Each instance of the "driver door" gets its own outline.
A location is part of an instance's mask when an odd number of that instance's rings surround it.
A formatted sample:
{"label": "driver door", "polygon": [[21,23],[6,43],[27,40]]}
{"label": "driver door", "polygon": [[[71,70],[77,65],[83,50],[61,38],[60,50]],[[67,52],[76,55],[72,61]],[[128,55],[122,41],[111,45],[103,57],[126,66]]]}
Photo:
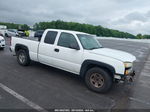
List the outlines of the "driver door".
{"label": "driver door", "polygon": [[58,42],[54,49],[53,58],[54,59],[53,62],[54,60],[53,64],[59,68],[69,71],[74,73],[79,74],[80,69],[81,65],[82,56],[83,52],[82,52],[80,48],[80,50],[78,49],[79,50],[71,48],[70,49],[70,45],[73,44],[79,47],[78,43],[75,36],[73,34],[69,33],[62,32],[60,35],[59,40],[58,38]]}

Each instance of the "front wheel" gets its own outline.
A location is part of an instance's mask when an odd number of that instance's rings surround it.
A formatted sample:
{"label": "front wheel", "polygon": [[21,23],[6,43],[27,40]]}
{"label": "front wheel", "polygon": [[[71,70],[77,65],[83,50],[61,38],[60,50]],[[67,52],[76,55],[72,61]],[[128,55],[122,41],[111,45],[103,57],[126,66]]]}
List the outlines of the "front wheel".
{"label": "front wheel", "polygon": [[19,50],[17,53],[17,60],[20,65],[25,66],[26,66],[30,64],[30,60],[29,55],[25,50]]}
{"label": "front wheel", "polygon": [[89,69],[86,74],[85,77],[85,82],[88,88],[96,92],[103,93],[107,92],[111,88],[113,80],[112,82],[112,78],[109,73],[105,70],[98,67],[94,67],[94,68]]}

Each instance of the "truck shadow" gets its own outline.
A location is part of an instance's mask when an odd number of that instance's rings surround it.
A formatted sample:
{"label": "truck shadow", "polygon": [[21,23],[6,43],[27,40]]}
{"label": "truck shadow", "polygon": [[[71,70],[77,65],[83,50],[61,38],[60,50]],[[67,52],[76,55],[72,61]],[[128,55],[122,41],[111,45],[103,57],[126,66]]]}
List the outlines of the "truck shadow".
{"label": "truck shadow", "polygon": [[113,97],[119,95],[117,96],[121,96],[123,93],[126,97],[128,92],[129,93],[130,89],[130,87],[131,89],[134,84],[120,83],[113,83],[112,88],[109,92],[103,94],[94,92],[90,90],[87,88],[84,82],[84,78],[83,78],[78,75],[67,72],[63,70],[62,70],[49,66],[36,62],[32,62],[31,65],[31,66],[41,70],[47,73],[49,73],[49,75],[53,75],[55,78],[59,78],[60,80],[64,81],[64,78],[67,83],[68,81],[68,85],[71,83],[75,85],[77,85],[77,88],[73,88],[76,89],[76,90],[80,88],[81,90],[81,88],[91,93],[92,92],[92,93],[106,96],[109,96],[113,98]]}

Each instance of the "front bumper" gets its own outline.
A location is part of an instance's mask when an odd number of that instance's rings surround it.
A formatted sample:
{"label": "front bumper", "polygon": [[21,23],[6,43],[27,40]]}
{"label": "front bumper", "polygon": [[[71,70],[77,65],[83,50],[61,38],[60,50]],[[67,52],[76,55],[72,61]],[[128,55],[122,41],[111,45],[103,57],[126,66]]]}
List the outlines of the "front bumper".
{"label": "front bumper", "polygon": [[11,46],[10,48],[9,46],[9,51],[12,52]]}
{"label": "front bumper", "polygon": [[5,48],[5,41],[1,41],[0,39],[0,48]]}
{"label": "front bumper", "polygon": [[133,71],[133,72],[127,75],[124,75],[124,77],[122,77],[122,80],[126,82],[133,82],[135,80],[133,80],[136,74],[135,75],[135,71]]}
{"label": "front bumper", "polygon": [[115,75],[115,79],[119,81],[129,82],[133,82],[135,80],[133,80],[136,74],[135,71],[132,71],[130,74],[126,75],[121,75],[119,74]]}

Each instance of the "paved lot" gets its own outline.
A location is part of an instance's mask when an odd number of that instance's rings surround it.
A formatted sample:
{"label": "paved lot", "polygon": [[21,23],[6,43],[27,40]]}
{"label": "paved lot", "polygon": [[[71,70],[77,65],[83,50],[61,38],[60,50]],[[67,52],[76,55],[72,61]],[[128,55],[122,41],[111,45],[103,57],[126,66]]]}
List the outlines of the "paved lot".
{"label": "paved lot", "polygon": [[[132,42],[116,40],[100,40],[101,44],[105,47],[113,48],[126,51],[136,56],[137,60],[135,64],[135,68],[137,75],[134,83],[130,84],[114,84],[112,89],[109,93],[105,94],[101,94],[95,93],[87,89],[82,79],[79,77],[63,71],[50,67],[34,62],[33,61],[29,67],[23,67],[17,64],[16,57],[13,57],[9,50],[8,45],[4,51],[0,51],[0,109],[34,109],[35,111],[39,111],[43,109],[44,112],[49,109],[70,108],[74,108],[81,109],[79,108],[98,109],[108,109],[109,112],[111,108],[112,109],[140,108],[150,108],[150,100],[149,96],[150,90],[149,84],[150,78],[148,73],[150,72],[149,67],[150,65],[146,65],[147,69],[147,75],[145,75],[145,67],[144,66],[148,59],[150,52],[150,47],[148,44]],[[141,70],[142,72],[144,75],[141,75]],[[32,110],[27,110],[30,111]]]}

